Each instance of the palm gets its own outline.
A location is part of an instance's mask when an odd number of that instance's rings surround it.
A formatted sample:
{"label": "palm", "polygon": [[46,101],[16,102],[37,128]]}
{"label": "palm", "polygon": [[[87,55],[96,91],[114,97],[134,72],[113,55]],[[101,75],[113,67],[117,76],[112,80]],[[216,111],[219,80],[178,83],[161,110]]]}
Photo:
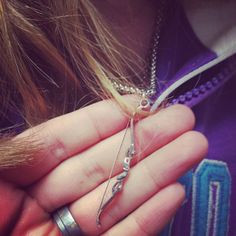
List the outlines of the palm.
{"label": "palm", "polygon": [[51,232],[54,234],[47,234],[50,235],[57,235],[54,227],[48,213],[43,210],[38,204],[36,200],[28,195],[25,191],[5,181],[0,181],[0,196],[1,194],[0,205],[1,212],[0,229],[1,235],[45,235],[45,232]]}

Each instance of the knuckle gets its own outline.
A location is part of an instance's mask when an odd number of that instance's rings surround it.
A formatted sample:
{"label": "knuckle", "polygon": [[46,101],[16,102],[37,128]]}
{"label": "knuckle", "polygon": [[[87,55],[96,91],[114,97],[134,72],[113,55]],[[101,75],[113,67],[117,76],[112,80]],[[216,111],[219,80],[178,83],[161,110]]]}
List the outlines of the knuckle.
{"label": "knuckle", "polygon": [[89,109],[87,110],[88,109],[84,110],[84,120],[86,120],[88,124],[86,125],[90,125],[95,132],[95,135],[97,140],[101,140],[104,139],[103,134],[102,134],[99,121],[98,121],[96,116],[94,116],[92,110]]}
{"label": "knuckle", "polygon": [[148,176],[148,182],[153,184],[155,190],[158,191],[164,187],[165,186],[164,182],[165,182],[163,178],[159,173],[160,172],[155,171],[154,172],[152,168],[150,168],[150,166],[145,162],[144,161],[142,168],[143,166],[143,175],[144,175]]}
{"label": "knuckle", "polygon": [[121,215],[120,213],[122,208],[119,203],[115,203],[117,204],[113,207],[114,208],[106,213],[108,218],[109,218],[109,221],[115,223],[119,222],[121,219]]}
{"label": "knuckle", "polygon": [[[102,165],[94,160],[91,160],[93,161],[87,159],[83,161],[89,162],[83,166],[86,166],[86,168],[81,168],[82,176],[85,176],[88,181],[89,182],[94,183],[92,184],[96,183],[96,185],[100,184],[102,180],[104,180],[106,177],[106,171]],[[89,165],[89,169],[88,167]]]}

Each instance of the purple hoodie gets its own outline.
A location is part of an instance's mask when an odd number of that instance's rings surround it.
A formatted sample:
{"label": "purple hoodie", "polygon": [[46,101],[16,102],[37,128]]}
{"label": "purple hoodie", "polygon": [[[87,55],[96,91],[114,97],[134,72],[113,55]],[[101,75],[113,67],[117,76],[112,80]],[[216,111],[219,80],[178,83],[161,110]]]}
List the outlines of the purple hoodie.
{"label": "purple hoodie", "polygon": [[[164,101],[168,101],[168,105],[179,103],[184,104],[192,108],[196,116],[196,125],[195,129],[203,133],[209,139],[209,152],[202,162],[179,180],[186,188],[186,199],[182,207],[163,231],[161,236],[171,235],[176,236],[223,236],[227,235],[232,236],[236,235],[236,212],[236,142],[236,107],[234,103],[236,97],[236,17],[231,17],[232,7],[236,8],[236,1],[220,2],[213,10],[211,3],[204,2],[206,6],[195,1],[188,1],[183,8],[180,3],[171,2],[173,7],[169,11],[165,29],[162,35],[158,65],[159,71],[157,75],[159,83],[158,95],[152,109],[154,110]],[[222,19],[222,24],[226,24],[227,14],[229,21],[228,28],[224,31],[220,27],[220,32],[224,32],[218,39],[214,38],[214,42],[208,39],[212,30],[213,34],[217,23],[211,25],[212,29],[205,34],[197,31],[204,31],[205,24],[200,27],[195,25],[198,19],[209,17],[212,21],[218,14]]]}
{"label": "purple hoodie", "polygon": [[[168,105],[179,103],[184,104],[192,108],[196,116],[196,130],[202,132],[209,139],[209,152],[202,162],[179,180],[186,188],[186,199],[183,205],[176,215],[160,235],[165,236],[171,235],[176,236],[226,236],[236,236],[236,201],[233,201],[236,197],[236,147],[235,143],[236,137],[236,106],[234,102],[236,98],[236,19],[232,13],[236,8],[236,1],[208,1],[203,1],[189,0],[182,6],[179,2],[171,1],[171,6],[168,13],[166,24],[161,35],[160,48],[158,56],[157,75],[159,85],[156,99],[152,108],[154,110],[164,101],[168,101]],[[21,120],[12,108],[7,115],[7,120],[0,122],[2,128],[12,125],[19,124],[14,130],[21,129]]]}

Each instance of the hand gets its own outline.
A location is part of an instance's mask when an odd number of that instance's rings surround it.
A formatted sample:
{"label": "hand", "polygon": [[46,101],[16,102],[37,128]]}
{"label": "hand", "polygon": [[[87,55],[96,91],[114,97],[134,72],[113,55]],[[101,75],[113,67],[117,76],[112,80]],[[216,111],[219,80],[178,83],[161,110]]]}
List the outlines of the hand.
{"label": "hand", "polygon": [[[140,160],[131,170],[123,189],[115,198],[101,216],[102,227],[96,227],[96,215],[107,181],[112,164],[125,131],[124,130],[128,120],[112,102],[103,101],[66,115],[53,119],[25,132],[18,137],[36,136],[42,143],[42,149],[34,164],[19,167],[1,172],[2,180],[0,184],[0,229],[1,235],[53,235],[61,235],[49,214],[64,205],[68,205],[73,216],[86,235],[153,235],[161,230],[174,214],[181,204],[184,198],[184,188],[176,182],[178,178],[201,160],[207,152],[207,142],[203,135],[194,131],[190,131],[194,125],[194,117],[191,110],[181,105],[172,106],[138,122],[135,128],[136,137]],[[123,171],[120,163],[114,170],[114,176]],[[124,146],[122,157],[129,144],[129,140],[125,139]]]}

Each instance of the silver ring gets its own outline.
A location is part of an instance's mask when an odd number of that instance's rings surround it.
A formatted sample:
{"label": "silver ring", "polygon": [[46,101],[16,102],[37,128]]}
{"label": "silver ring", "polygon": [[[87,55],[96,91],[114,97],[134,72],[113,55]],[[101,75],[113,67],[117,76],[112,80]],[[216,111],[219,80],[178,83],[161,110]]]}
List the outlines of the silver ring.
{"label": "silver ring", "polygon": [[66,206],[59,209],[53,213],[53,218],[55,222],[60,230],[63,236],[85,236],[79,226],[74,219],[69,210]]}

